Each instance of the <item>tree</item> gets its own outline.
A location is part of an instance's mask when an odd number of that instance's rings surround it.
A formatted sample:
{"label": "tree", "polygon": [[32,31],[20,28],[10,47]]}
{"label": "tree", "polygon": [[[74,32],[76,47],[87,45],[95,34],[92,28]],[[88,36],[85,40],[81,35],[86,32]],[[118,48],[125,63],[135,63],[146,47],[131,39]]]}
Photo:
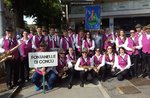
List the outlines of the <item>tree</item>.
{"label": "tree", "polygon": [[37,25],[42,25],[47,27],[50,24],[57,24],[55,25],[60,26],[61,24],[61,5],[59,1],[60,0],[5,0],[5,2],[11,10],[12,8],[16,16],[16,26],[19,27],[24,27],[23,15],[26,15],[28,17],[34,17],[38,18],[36,20]]}

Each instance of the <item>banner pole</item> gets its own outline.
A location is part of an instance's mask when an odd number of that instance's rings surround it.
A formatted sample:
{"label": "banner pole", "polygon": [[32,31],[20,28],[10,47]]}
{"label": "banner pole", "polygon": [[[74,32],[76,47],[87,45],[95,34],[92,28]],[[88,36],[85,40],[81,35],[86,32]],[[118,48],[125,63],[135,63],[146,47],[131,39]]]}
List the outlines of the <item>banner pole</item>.
{"label": "banner pole", "polygon": [[43,73],[43,92],[45,95],[45,75]]}

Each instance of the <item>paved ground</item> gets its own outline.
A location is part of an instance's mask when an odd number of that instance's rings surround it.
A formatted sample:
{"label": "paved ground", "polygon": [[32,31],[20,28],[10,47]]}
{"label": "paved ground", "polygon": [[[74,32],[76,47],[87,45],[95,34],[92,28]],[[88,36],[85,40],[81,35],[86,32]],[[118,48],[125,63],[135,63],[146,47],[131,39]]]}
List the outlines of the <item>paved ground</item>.
{"label": "paved ground", "polygon": [[104,98],[103,94],[102,94],[100,89],[99,87],[99,83],[98,80],[96,85],[95,85],[91,83],[84,84],[86,85],[84,87],[80,87],[78,84],[78,83],[73,86],[72,89],[68,89],[66,86],[66,84],[59,85],[52,90],[51,91],[47,91],[45,95],[44,93],[43,95],[42,90],[38,92],[36,92],[34,91],[34,87],[35,86],[31,85],[25,88],[20,92],[16,98],[43,98],[41,97],[46,98],[50,98],[48,97],[53,98]]}
{"label": "paved ground", "polygon": [[[36,92],[35,93],[33,84],[30,83],[26,84],[26,85],[21,91],[15,98],[49,98],[49,97],[52,98],[149,98],[150,94],[150,85],[148,84],[143,84],[139,86],[136,86],[128,80],[121,81],[121,82],[119,81],[115,78],[111,78],[104,82],[100,82],[96,80],[97,81],[93,84],[91,83],[87,83],[83,88],[79,86],[79,81],[77,81],[73,84],[76,84],[71,88],[73,89],[68,89],[66,86],[66,84],[58,84],[53,90],[45,92],[47,93],[45,94],[43,94],[42,91]],[[131,94],[123,94],[116,88],[123,86],[131,86],[140,91],[141,92],[134,93],[130,93],[130,89],[129,88],[129,93]],[[8,91],[6,92],[0,93],[0,98],[7,98],[10,91]],[[140,78],[135,80],[137,81],[135,82],[143,83],[140,80],[142,79]],[[146,80],[149,82],[150,82],[150,80]]]}

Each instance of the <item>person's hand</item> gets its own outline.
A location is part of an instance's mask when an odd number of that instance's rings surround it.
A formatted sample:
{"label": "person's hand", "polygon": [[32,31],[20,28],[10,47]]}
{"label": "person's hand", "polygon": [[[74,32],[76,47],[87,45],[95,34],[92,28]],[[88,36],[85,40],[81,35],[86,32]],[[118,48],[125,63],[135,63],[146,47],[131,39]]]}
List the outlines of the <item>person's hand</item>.
{"label": "person's hand", "polygon": [[44,76],[46,74],[45,67],[42,67],[40,70]]}
{"label": "person's hand", "polygon": [[136,49],[136,46],[134,46],[133,49]]}
{"label": "person's hand", "polygon": [[120,68],[121,72],[125,70],[126,69],[121,69]]}
{"label": "person's hand", "polygon": [[85,72],[89,71],[87,70],[89,69],[84,69]]}
{"label": "person's hand", "polygon": [[94,71],[97,73],[100,71],[96,68],[94,68]]}
{"label": "person's hand", "polygon": [[66,65],[64,68],[64,71],[67,71],[69,69]]}
{"label": "person's hand", "polygon": [[10,54],[10,51],[9,50],[5,50],[4,53],[6,54]]}
{"label": "person's hand", "polygon": [[111,62],[110,65],[114,65],[114,62]]}
{"label": "person's hand", "polygon": [[72,63],[75,64],[77,62],[74,60],[72,60]]}
{"label": "person's hand", "polygon": [[132,50],[133,54],[135,51],[135,49],[133,47]]}
{"label": "person's hand", "polygon": [[111,72],[114,72],[115,71],[113,67],[111,70]]}

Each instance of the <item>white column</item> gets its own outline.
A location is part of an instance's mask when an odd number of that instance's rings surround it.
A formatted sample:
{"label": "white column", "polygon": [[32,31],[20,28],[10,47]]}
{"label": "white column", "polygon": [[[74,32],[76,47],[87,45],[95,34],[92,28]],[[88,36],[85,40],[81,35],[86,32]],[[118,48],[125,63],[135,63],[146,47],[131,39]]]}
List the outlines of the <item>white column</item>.
{"label": "white column", "polygon": [[68,9],[68,5],[66,3],[66,21],[68,25],[69,20],[69,16]]}
{"label": "white column", "polygon": [[4,33],[4,7],[3,0],[0,0],[0,39]]}
{"label": "white column", "polygon": [[109,19],[109,27],[113,36],[113,41],[115,41],[114,34],[114,19],[115,18],[111,17]]}

